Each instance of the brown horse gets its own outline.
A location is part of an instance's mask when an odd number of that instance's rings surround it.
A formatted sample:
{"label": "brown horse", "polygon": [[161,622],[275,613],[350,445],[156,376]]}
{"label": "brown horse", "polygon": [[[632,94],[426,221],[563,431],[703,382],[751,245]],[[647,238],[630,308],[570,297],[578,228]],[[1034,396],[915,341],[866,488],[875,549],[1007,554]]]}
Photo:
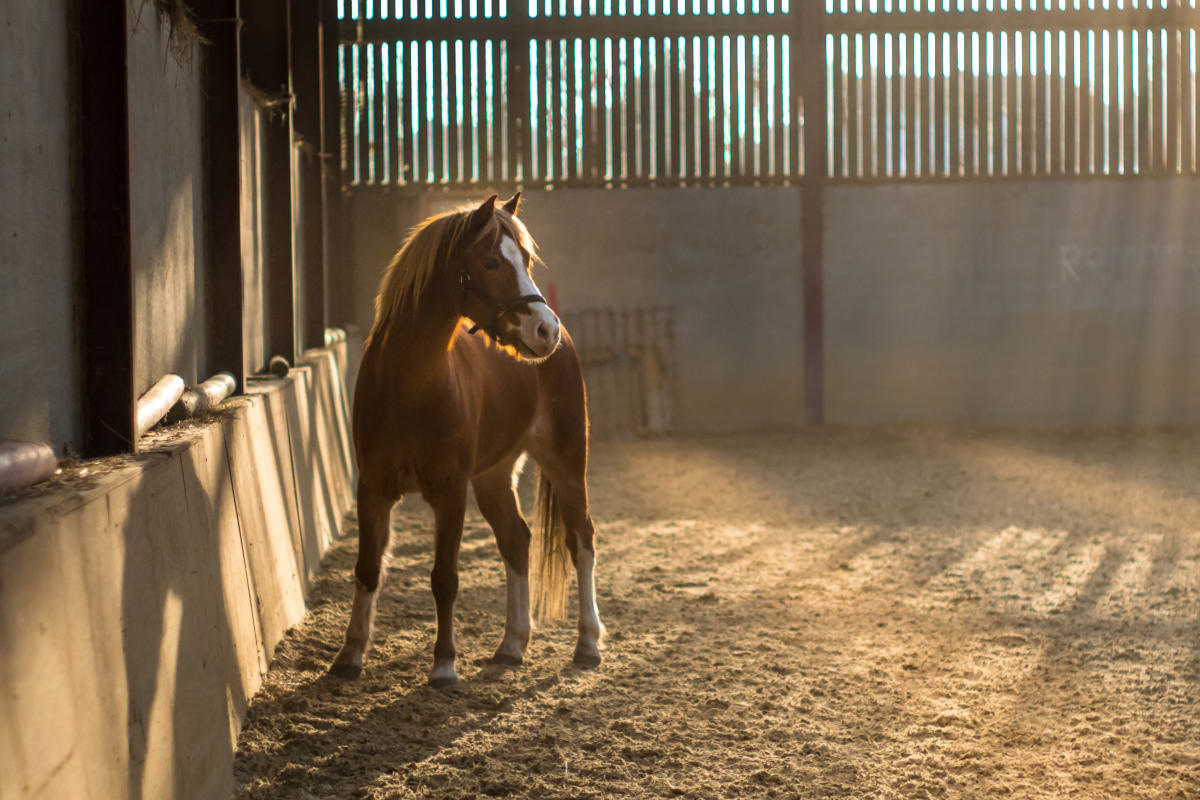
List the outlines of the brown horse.
{"label": "brown horse", "polygon": [[[517,502],[516,482],[527,453],[540,467],[538,494],[540,560],[534,574],[533,605],[539,616],[551,618],[564,609],[567,553],[575,564],[579,589],[579,635],[573,661],[580,666],[597,666],[603,629],[596,607],[594,585],[594,534],[586,488],[587,416],[580,360],[570,338],[529,275],[537,247],[517,215],[520,193],[498,209],[494,195],[481,205],[435,216],[416,226],[388,267],[376,303],[376,317],[365,348],[354,399],[353,430],[359,473],[358,491],[359,539],[354,604],[344,643],[330,670],[336,676],[353,679],[361,673],[389,540],[391,507],[406,493],[419,491],[435,512],[436,539],[431,584],[436,606],[437,632],[430,683],[438,688],[456,685],[453,609],[458,589],[458,560],[468,485],[472,486],[479,509],[492,528],[506,568],[507,614],[505,633],[492,662],[513,666],[521,664],[531,631],[530,531]],[[487,338],[469,335],[482,327]]]}

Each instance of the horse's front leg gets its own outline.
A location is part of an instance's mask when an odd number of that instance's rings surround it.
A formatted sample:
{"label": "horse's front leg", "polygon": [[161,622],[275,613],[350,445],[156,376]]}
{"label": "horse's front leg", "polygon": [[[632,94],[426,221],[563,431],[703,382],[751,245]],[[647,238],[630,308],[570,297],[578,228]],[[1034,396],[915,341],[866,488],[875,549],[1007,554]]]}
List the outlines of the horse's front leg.
{"label": "horse's front leg", "polygon": [[355,570],[355,593],[351,615],[346,631],[344,644],[329,671],[335,676],[347,679],[357,678],[362,672],[365,653],[369,645],[376,604],[383,572],[383,559],[388,547],[390,535],[390,512],[396,500],[394,495],[374,489],[364,477],[360,481],[357,494],[359,523],[358,555]]}
{"label": "horse's front leg", "polygon": [[434,649],[434,662],[429,681],[434,688],[449,688],[457,685],[458,679],[455,669],[456,652],[453,625],[453,612],[459,586],[458,557],[461,543],[466,500],[466,482],[426,495],[434,510],[436,530],[435,556],[431,579],[431,586],[436,605],[437,633]]}

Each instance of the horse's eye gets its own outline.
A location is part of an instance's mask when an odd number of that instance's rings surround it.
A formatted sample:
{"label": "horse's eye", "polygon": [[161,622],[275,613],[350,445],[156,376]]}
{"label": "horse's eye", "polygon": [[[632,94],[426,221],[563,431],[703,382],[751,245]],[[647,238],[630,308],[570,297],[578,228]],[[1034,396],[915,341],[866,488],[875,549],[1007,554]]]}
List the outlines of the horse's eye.
{"label": "horse's eye", "polygon": [[492,270],[498,269],[500,265],[499,260],[493,257],[490,257],[484,260],[483,265],[485,269]]}

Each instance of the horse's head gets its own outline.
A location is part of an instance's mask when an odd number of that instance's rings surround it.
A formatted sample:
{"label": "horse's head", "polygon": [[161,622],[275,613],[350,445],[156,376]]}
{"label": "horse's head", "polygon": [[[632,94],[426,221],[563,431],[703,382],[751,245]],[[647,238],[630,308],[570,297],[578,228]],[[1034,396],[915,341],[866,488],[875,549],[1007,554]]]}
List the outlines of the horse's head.
{"label": "horse's head", "polygon": [[525,359],[538,362],[548,358],[557,348],[561,339],[560,321],[532,280],[533,243],[523,225],[516,217],[520,201],[519,191],[500,208],[496,208],[497,196],[493,195],[469,214],[459,279],[462,293],[462,313],[503,345],[511,346]]}

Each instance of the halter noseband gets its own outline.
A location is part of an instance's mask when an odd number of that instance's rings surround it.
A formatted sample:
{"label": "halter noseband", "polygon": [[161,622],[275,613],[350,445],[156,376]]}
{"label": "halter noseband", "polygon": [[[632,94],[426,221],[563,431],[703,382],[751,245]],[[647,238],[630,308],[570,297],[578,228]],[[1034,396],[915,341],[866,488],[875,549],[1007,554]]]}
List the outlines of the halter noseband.
{"label": "halter noseband", "polygon": [[461,314],[466,317],[467,297],[472,294],[492,309],[493,317],[490,326],[484,327],[477,322],[469,329],[468,334],[474,334],[482,328],[494,341],[499,341],[499,325],[501,320],[505,315],[536,302],[546,304],[545,298],[538,294],[523,295],[507,303],[501,303],[491,297],[474,283],[465,265],[459,275],[459,282],[462,289]]}

